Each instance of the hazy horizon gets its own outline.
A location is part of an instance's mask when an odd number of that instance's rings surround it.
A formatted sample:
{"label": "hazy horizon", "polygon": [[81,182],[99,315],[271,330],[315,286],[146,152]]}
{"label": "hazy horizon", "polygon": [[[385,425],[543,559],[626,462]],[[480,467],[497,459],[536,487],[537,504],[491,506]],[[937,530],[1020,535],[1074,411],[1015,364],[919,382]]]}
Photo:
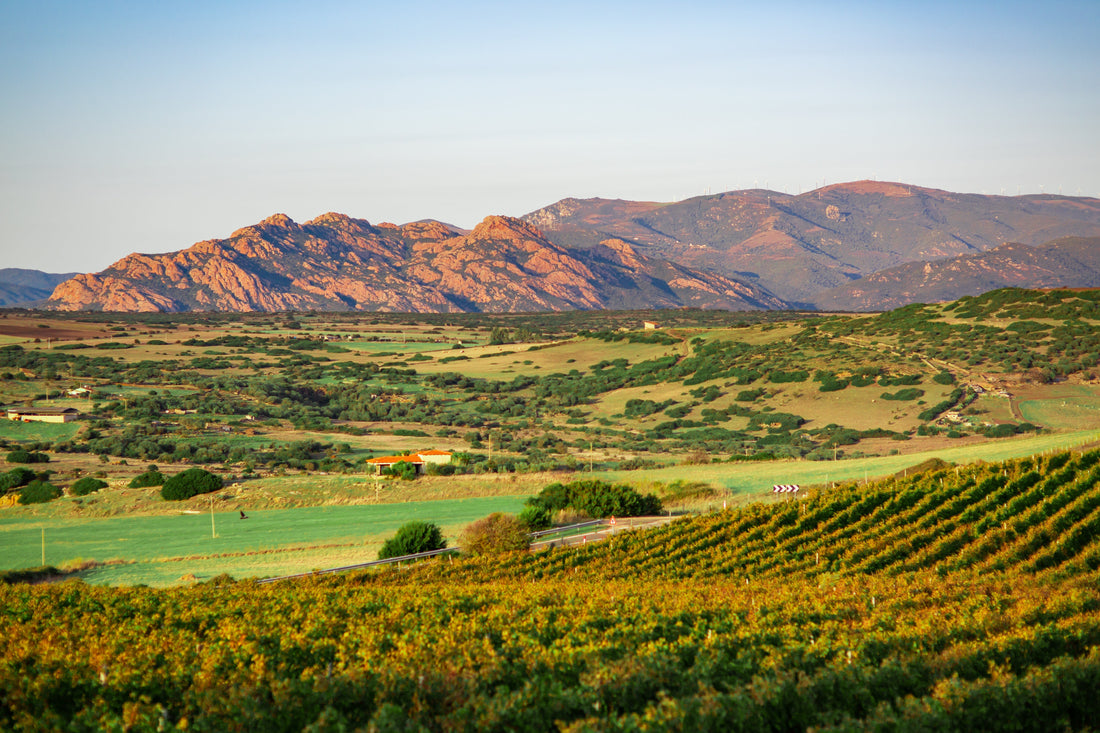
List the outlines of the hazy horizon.
{"label": "hazy horizon", "polygon": [[926,3],[919,6],[849,1],[821,6],[803,1],[760,5],[692,2],[674,8],[647,3],[561,4],[528,10],[503,3],[381,5],[325,2],[301,8],[291,3],[192,3],[185,6],[55,3],[9,4],[0,9],[3,98],[0,266],[60,271],[98,271],[130,252],[173,252],[282,212],[301,222],[331,210],[381,223],[435,218],[469,229],[488,214],[521,215],[569,196],[665,201],[752,187],[796,193],[839,182],[873,178],[961,192],[1100,196],[1100,94],[1099,3]]}

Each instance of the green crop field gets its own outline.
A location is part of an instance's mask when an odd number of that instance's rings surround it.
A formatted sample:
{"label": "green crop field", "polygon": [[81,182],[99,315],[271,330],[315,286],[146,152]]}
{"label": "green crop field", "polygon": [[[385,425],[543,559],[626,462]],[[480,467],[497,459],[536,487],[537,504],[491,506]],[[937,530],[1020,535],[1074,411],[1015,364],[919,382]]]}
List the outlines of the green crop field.
{"label": "green crop field", "polygon": [[22,422],[4,419],[0,419],[0,439],[16,441],[55,441],[71,439],[83,426],[78,422],[63,423]]}
{"label": "green crop field", "polygon": [[696,465],[681,465],[630,472],[605,471],[595,473],[597,477],[613,481],[629,481],[641,478],[652,482],[697,481],[723,487],[735,493],[764,494],[777,484],[819,485],[881,478],[898,472],[932,458],[938,458],[950,463],[963,464],[985,461],[997,461],[1090,445],[1100,441],[1100,429],[1011,439],[939,449],[935,451],[832,461],[795,461],[728,463]]}
{"label": "green crop field", "polygon": [[103,562],[81,576],[88,582],[100,584],[143,584],[162,586],[225,573],[238,577],[278,575],[375,560],[380,544],[406,521],[418,519],[439,524],[453,545],[464,526],[495,511],[518,512],[524,497],[506,496],[371,505],[310,507],[282,510],[249,510],[244,521],[237,512],[214,511],[213,524],[209,513],[114,518],[95,520],[64,520],[36,517],[0,518],[0,569],[17,569],[41,564],[42,534],[45,529],[45,563],[63,567],[90,561]]}
{"label": "green crop field", "polygon": [[1043,398],[1037,399],[1024,399],[1020,401],[1019,408],[1024,418],[1032,422],[1057,428],[1079,429],[1100,424],[1100,387],[1093,385],[1060,385]]}

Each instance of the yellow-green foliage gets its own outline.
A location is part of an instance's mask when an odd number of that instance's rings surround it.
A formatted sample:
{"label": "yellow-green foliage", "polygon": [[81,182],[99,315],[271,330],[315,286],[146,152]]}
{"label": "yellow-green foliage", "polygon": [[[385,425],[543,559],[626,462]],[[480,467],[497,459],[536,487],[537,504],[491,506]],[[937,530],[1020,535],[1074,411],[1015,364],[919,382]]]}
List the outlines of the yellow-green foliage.
{"label": "yellow-green foliage", "polygon": [[0,586],[6,629],[0,647],[0,729],[57,728],[317,729],[410,727],[434,730],[624,730],[1085,729],[1100,719],[1100,548],[1096,539],[1100,513],[1100,452],[937,471],[777,504],[720,513],[577,548],[459,560],[433,560],[416,567],[267,585],[222,582],[168,590],[99,588],[77,584]]}

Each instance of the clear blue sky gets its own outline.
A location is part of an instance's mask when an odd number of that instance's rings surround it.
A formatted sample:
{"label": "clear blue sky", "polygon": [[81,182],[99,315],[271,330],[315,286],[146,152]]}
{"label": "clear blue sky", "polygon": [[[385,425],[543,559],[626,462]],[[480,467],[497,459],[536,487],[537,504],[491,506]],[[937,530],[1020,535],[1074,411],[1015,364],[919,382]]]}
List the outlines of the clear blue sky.
{"label": "clear blue sky", "polygon": [[520,215],[568,196],[666,200],[756,186],[794,193],[841,181],[874,178],[969,192],[1100,194],[1100,1],[1077,2],[590,2],[147,2],[5,0],[0,6],[0,267],[97,272],[127,253],[175,251],[283,211],[299,222],[331,210],[378,222],[437,218],[469,228],[488,214]]}

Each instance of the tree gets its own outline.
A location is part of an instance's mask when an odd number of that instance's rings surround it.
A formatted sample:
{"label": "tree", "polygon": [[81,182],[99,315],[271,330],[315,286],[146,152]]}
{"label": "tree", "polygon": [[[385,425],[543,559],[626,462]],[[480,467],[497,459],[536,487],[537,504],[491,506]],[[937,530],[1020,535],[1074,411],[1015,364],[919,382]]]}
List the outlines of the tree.
{"label": "tree", "polygon": [[386,559],[447,548],[439,526],[433,523],[416,520],[407,523],[398,529],[397,533],[384,543],[379,553],[379,559]]}
{"label": "tree", "polygon": [[200,494],[210,493],[223,487],[222,479],[209,471],[196,467],[181,472],[167,479],[161,489],[162,498],[166,500],[184,500]]}
{"label": "tree", "polygon": [[489,345],[500,345],[512,343],[513,339],[509,330],[501,327],[494,327],[490,333]]}
{"label": "tree", "polygon": [[525,522],[514,515],[497,512],[490,515],[469,525],[463,533],[461,544],[463,552],[474,556],[497,554],[528,549],[530,542],[529,530]]}

